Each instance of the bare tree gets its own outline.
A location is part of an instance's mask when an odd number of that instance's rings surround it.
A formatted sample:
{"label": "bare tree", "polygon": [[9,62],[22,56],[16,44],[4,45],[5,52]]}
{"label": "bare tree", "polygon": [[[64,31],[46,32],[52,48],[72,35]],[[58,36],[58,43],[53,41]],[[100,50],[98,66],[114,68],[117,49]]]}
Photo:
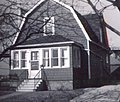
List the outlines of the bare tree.
{"label": "bare tree", "polygon": [[16,33],[19,29],[17,22],[18,14],[16,13],[14,13],[14,9],[16,8],[14,8],[16,4],[12,2],[8,2],[6,1],[5,3],[1,3],[0,6],[0,12],[1,10],[0,15],[0,44],[1,48],[0,53],[0,59],[2,59],[7,53],[8,55],[7,51],[8,53],[8,49],[11,49],[13,40]]}
{"label": "bare tree", "polygon": [[[38,15],[33,15],[36,17],[31,17],[31,14],[27,13],[29,14],[25,13],[29,10],[23,10],[24,14],[19,14],[19,11],[17,10],[22,10],[21,5],[14,1],[7,0],[7,3],[3,4],[4,3],[0,4],[0,9],[2,12],[0,14],[0,27],[1,25],[0,32],[0,43],[2,47],[2,49],[0,51],[0,60],[2,60],[7,53],[12,49],[13,49],[17,46],[24,43],[26,41],[35,38],[39,37],[40,35],[44,33],[44,30],[43,30],[46,24],[50,21],[52,16],[57,16],[57,18],[56,22],[57,22],[56,28],[60,30],[62,27],[66,27],[67,31],[65,30],[60,31],[66,33],[66,36],[73,37],[73,35],[70,35],[68,31],[71,31],[68,29],[72,29],[72,30],[76,35],[77,36],[82,36],[80,35],[79,35],[78,31],[79,27],[78,29],[77,25],[72,24],[72,22],[67,19],[67,17],[71,19],[69,20],[73,20],[71,14],[70,14],[66,12],[61,11],[61,13],[58,9],[60,8],[55,6],[57,5],[55,4],[49,4],[49,2],[48,1],[47,7],[42,8],[42,10],[37,12]],[[63,23],[58,23],[57,21],[60,20],[63,22],[66,22],[66,25],[61,24]],[[54,15],[51,15],[50,11],[48,10],[53,9],[54,11]],[[45,14],[48,18],[44,23],[44,16]],[[17,39],[13,45],[13,42],[15,38]],[[24,26],[24,22],[26,22],[26,23],[25,27],[21,27]],[[71,22],[71,25],[68,25],[68,22]],[[65,16],[63,16],[59,15],[61,14]],[[18,40],[21,39],[23,40]],[[21,26],[20,24],[21,22]],[[17,38],[15,37],[17,36]]]}
{"label": "bare tree", "polygon": [[[99,4],[100,0],[96,0],[97,3],[94,5],[92,2],[92,0],[87,0],[87,3],[92,7],[95,12],[99,17],[101,20],[102,15],[102,11],[104,11],[107,7],[112,6],[110,5],[104,7],[100,10],[98,10],[96,6],[98,2]],[[113,25],[110,25],[106,22],[103,20],[102,23],[104,25],[109,29],[115,33],[116,34],[120,36],[120,31],[119,31],[113,27],[111,26]],[[119,10],[119,6],[120,5],[116,5],[117,1],[119,4],[120,2],[119,0],[114,1],[110,0],[106,0],[113,3],[112,5],[116,6],[117,6]]]}
{"label": "bare tree", "polygon": [[[23,13],[27,12],[29,10],[22,10],[22,7],[21,9],[20,4],[14,1],[6,0],[7,3],[1,3],[0,6],[0,46],[2,46],[2,48],[0,50],[0,61],[7,53],[8,55],[8,51],[9,51],[18,45],[22,44],[22,43],[31,38],[32,35],[37,34],[43,33],[43,29],[47,22],[49,22],[50,19],[52,15],[51,16],[48,12],[47,15],[49,18],[45,23],[39,19],[42,17],[44,13],[44,12],[49,11],[50,7],[51,8],[57,9],[53,12],[55,12],[55,15],[59,15],[58,8],[55,8],[55,5],[46,5],[48,6],[47,9],[42,10],[44,11],[39,12],[39,15],[34,18],[34,19],[28,16],[25,16],[19,13],[18,9],[22,11],[23,11]],[[107,6],[102,9],[103,10],[99,10],[96,8],[96,4],[93,4],[92,0],[81,0],[79,1],[84,2],[88,4],[92,7],[95,12],[99,17],[103,24],[104,25],[108,28],[114,32],[118,35],[120,36],[120,31],[117,30],[113,27],[107,23],[102,19],[101,20],[102,15],[102,11],[108,7],[110,6]],[[74,28],[72,24],[70,25],[66,25],[58,24],[56,27],[60,29],[61,26],[64,27],[62,26],[66,27],[66,26],[70,28],[68,29],[73,29],[74,33],[76,33],[76,35],[79,35],[76,29],[78,28],[74,25]],[[30,25],[28,25],[23,29],[22,30],[19,26],[22,21],[22,20],[26,20],[27,18],[27,21],[32,21],[27,23]],[[24,36],[21,41],[17,41],[19,39],[16,39],[16,42],[17,43],[13,44],[13,41],[16,36],[16,33],[20,32],[19,33],[18,38],[19,38],[22,36],[19,34],[24,33]],[[119,10],[119,6],[117,2],[119,2],[119,0],[114,1],[110,0],[106,0],[113,3],[113,5],[118,7]],[[58,20],[60,19],[64,19],[66,22],[67,20],[68,19],[59,17]],[[62,15],[69,16],[70,16],[69,14],[65,13]],[[100,0],[96,0],[98,4],[99,1]],[[74,8],[74,4],[72,5]],[[64,31],[64,32],[68,33],[65,31]],[[71,2],[74,3],[73,1]],[[31,32],[32,29],[32,34]],[[73,35],[68,35],[71,36]],[[34,30],[34,34],[33,32]],[[67,34],[66,36],[68,36]]]}
{"label": "bare tree", "polygon": [[120,0],[106,0],[112,3],[113,5],[117,7],[120,12]]}

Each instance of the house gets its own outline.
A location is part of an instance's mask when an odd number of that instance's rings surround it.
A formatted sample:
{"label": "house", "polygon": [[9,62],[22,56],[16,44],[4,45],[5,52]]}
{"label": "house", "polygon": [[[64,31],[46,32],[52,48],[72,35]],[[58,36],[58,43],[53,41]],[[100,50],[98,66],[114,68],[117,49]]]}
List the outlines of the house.
{"label": "house", "polygon": [[111,52],[112,52],[110,56],[110,72],[113,80],[116,81],[114,80],[119,81],[120,79],[119,77],[120,73],[120,48],[118,47],[111,47]]}
{"label": "house", "polygon": [[45,82],[48,87],[48,90],[61,90],[59,89],[67,90],[76,89],[76,88],[92,86],[97,86],[102,85],[104,81],[108,80],[110,71],[109,66],[109,47],[107,41],[107,36],[105,27],[101,24],[102,20],[99,19],[96,14],[87,15],[83,16],[71,7],[57,0],[40,0],[35,6],[26,13],[21,24],[20,28],[20,32],[18,32],[14,41],[15,46],[11,51],[11,73],[15,73],[21,76],[25,70],[28,73],[26,78],[30,79],[41,78]]}

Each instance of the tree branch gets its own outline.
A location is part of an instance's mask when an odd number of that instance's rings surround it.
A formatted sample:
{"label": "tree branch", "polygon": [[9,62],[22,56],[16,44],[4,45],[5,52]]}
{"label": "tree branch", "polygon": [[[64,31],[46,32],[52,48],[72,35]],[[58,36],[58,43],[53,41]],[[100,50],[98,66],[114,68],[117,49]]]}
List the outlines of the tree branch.
{"label": "tree branch", "polygon": [[107,1],[112,3],[113,5],[117,7],[120,12],[120,0],[114,0],[116,1],[111,0],[107,0]]}
{"label": "tree branch", "polygon": [[[104,21],[102,22],[100,22],[106,26],[104,27],[106,27],[112,31],[116,34],[120,36],[120,31],[117,30],[110,25],[108,24]],[[89,4],[93,9],[100,19],[101,19],[102,15],[102,13],[98,11],[91,1],[89,0],[87,0]],[[111,1],[112,0],[110,0],[110,1]]]}

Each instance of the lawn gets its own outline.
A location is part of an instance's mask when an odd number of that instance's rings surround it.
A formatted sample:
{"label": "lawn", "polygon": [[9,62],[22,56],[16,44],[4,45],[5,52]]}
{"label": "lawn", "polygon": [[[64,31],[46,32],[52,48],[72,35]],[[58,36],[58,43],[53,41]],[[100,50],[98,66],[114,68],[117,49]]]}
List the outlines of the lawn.
{"label": "lawn", "polygon": [[22,94],[9,97],[5,98],[0,100],[0,102],[68,102],[72,99],[84,93],[83,89],[78,89],[80,90],[65,91],[45,91],[31,92],[23,92]]}

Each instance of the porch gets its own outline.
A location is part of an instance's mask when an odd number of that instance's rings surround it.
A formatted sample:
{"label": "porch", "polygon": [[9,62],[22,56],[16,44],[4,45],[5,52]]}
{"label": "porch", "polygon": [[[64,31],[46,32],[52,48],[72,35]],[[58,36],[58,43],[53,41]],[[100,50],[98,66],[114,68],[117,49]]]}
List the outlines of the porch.
{"label": "porch", "polygon": [[[47,82],[47,78],[48,77],[44,77],[46,78],[44,81],[41,77],[41,70],[37,72],[37,73],[33,78],[29,78],[28,71],[27,69],[24,69],[20,70],[10,70],[10,72],[9,77],[8,75],[5,79],[4,77],[4,80],[1,80],[1,86],[8,86],[5,88],[9,87],[11,89],[9,90],[16,91],[20,91],[24,92],[25,91],[29,92],[30,90],[30,92],[35,91],[43,91],[48,90],[49,86]],[[44,74],[43,72],[44,76],[46,76],[45,73]]]}

